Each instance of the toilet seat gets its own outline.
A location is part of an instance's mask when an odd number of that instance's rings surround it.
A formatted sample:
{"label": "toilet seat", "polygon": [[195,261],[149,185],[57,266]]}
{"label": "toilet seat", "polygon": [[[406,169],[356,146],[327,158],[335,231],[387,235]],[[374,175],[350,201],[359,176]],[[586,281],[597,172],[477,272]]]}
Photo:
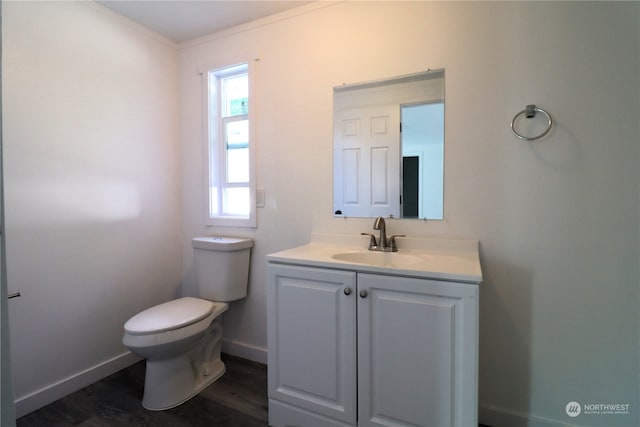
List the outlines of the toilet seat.
{"label": "toilet seat", "polygon": [[134,316],[125,323],[124,328],[127,333],[135,335],[145,335],[174,330],[185,327],[198,322],[211,314],[215,304],[211,301],[198,298],[188,297],[184,297],[178,299],[163,303],[147,309]]}
{"label": "toilet seat", "polygon": [[[228,309],[229,305],[226,303],[209,301],[196,298],[185,297],[155,306],[148,309],[131,318],[125,325],[125,332],[123,338],[123,344],[130,348],[150,348],[187,339],[192,339],[209,328],[214,320]],[[192,303],[201,309],[198,315],[194,314],[175,317],[180,320],[181,327],[176,325],[171,329],[168,325],[169,322],[158,322],[155,326],[147,324],[143,322],[137,323],[141,319],[146,320],[146,312],[150,312],[154,316],[165,310],[162,307],[186,298],[201,301],[208,304],[191,301],[182,301],[176,304],[176,306],[188,305]],[[210,307],[209,312],[202,317],[202,307]],[[142,325],[149,326],[146,331]],[[170,305],[170,309],[178,309]],[[160,325],[165,327],[159,330]],[[150,332],[150,330],[155,330],[155,332]]]}

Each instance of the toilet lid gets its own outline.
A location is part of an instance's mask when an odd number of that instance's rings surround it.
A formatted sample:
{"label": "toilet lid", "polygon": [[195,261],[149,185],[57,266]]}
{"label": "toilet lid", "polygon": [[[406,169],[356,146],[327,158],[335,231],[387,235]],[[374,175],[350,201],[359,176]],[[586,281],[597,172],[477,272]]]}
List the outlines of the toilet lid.
{"label": "toilet lid", "polygon": [[125,323],[124,328],[127,332],[140,335],[161,332],[181,328],[197,322],[209,315],[212,311],[214,303],[210,301],[202,299],[189,297],[184,297],[179,299],[160,304],[145,310],[134,316]]}

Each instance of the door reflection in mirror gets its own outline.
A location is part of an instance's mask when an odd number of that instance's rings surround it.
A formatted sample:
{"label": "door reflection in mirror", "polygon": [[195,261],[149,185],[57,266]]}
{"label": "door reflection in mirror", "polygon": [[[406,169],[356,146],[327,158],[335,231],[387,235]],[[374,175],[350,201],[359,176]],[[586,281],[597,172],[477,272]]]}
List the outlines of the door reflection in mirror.
{"label": "door reflection in mirror", "polygon": [[444,70],[436,70],[372,82],[338,86],[334,88],[334,215],[348,217],[378,217],[443,219],[444,98]]}

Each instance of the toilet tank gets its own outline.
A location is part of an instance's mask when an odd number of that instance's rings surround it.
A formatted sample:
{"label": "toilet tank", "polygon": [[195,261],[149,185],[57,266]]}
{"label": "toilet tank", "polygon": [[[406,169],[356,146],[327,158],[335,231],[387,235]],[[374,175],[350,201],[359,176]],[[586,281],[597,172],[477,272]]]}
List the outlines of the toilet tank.
{"label": "toilet tank", "polygon": [[245,297],[247,293],[250,253],[254,241],[246,238],[222,237],[197,237],[192,239],[192,246],[194,250],[194,260],[198,297],[214,301],[232,301]]}

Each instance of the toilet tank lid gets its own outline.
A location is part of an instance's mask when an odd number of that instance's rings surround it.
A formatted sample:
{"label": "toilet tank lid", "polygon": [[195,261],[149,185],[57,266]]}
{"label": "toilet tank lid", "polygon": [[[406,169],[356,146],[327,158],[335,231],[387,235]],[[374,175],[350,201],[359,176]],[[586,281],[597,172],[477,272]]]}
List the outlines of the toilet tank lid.
{"label": "toilet tank lid", "polygon": [[141,335],[161,332],[181,328],[197,322],[203,319],[211,313],[214,306],[213,301],[190,297],[185,297],[163,303],[147,309],[134,316],[125,323],[124,328],[128,333]]}
{"label": "toilet tank lid", "polygon": [[253,246],[253,240],[248,238],[225,237],[219,236],[212,237],[196,237],[192,239],[192,248],[217,251],[234,251],[249,248]]}

